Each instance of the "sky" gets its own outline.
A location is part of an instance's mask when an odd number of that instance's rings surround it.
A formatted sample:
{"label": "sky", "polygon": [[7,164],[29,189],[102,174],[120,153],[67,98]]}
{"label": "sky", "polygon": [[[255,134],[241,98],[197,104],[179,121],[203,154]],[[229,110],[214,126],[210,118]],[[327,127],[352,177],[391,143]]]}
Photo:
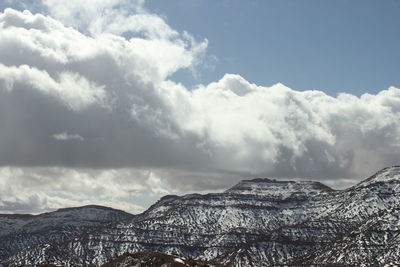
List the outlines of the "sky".
{"label": "sky", "polygon": [[400,1],[381,1],[205,1],[103,0],[61,2],[56,0],[23,1],[5,0],[0,3],[0,213],[37,213],[64,207],[96,204],[114,207],[134,213],[141,212],[163,195],[196,192],[221,192],[241,180],[256,177],[320,181],[335,188],[343,188],[353,185],[384,167],[399,164],[400,152],[400,104],[399,47]]}
{"label": "sky", "polygon": [[[204,84],[217,80],[226,73],[239,74],[248,80],[260,85],[270,85],[280,82],[297,90],[321,90],[332,96],[345,92],[359,96],[365,92],[376,93],[390,86],[400,86],[399,67],[400,54],[398,50],[400,43],[399,33],[400,23],[398,16],[400,2],[395,0],[374,1],[364,0],[350,1],[346,0],[328,1],[311,0],[297,1],[277,0],[259,1],[255,0],[249,1],[232,0],[228,1],[197,0],[191,1],[180,0],[166,1],[149,0],[147,6],[164,17],[172,27],[181,31],[185,30],[200,38],[206,38],[210,41],[208,46],[209,62],[214,68],[203,70],[198,80],[186,76],[184,81],[190,86],[199,82]],[[176,81],[183,81],[181,76]],[[214,62],[212,55],[217,58]]]}

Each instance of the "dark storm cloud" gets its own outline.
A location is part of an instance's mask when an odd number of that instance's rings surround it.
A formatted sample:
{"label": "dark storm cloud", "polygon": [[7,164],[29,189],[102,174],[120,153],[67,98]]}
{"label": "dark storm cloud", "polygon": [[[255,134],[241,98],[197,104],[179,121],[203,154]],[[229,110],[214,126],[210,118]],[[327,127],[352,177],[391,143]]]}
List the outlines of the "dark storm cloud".
{"label": "dark storm cloud", "polygon": [[[188,160],[193,161],[200,160],[202,156],[186,152],[193,148],[187,138],[171,139],[167,136],[159,135],[139,122],[133,119],[128,110],[121,110],[111,111],[106,108],[95,106],[89,107],[83,111],[76,112],[61,104],[57,99],[33,91],[25,90],[14,84],[14,88],[11,92],[1,91],[0,96],[0,123],[3,129],[0,133],[1,146],[0,165],[36,166],[103,167],[150,166],[174,166],[178,164],[183,164]],[[84,140],[73,139],[63,142],[54,138],[58,133],[67,132],[79,134]]]}

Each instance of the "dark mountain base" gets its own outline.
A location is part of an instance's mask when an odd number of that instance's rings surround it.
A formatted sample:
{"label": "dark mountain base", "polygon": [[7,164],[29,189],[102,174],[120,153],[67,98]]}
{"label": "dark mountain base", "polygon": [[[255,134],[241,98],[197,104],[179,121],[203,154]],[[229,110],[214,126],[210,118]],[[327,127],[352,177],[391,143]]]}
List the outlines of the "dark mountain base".
{"label": "dark mountain base", "polygon": [[125,267],[129,266],[146,267],[150,266],[155,267],[227,267],[229,266],[211,262],[207,262],[191,259],[187,259],[180,257],[157,252],[139,252],[134,254],[128,253],[123,254],[125,255],[120,256],[116,259],[109,262],[100,267]]}

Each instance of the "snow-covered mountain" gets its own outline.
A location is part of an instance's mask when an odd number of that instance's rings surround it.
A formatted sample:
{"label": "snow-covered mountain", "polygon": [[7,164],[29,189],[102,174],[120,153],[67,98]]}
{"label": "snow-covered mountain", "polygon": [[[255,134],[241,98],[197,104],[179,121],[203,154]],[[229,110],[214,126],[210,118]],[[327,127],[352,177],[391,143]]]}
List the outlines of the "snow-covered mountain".
{"label": "snow-covered mountain", "polygon": [[100,206],[91,205],[77,208],[71,208],[61,209],[54,212],[46,213],[39,215],[10,215],[8,214],[0,215],[0,262],[6,264],[8,258],[19,252],[27,257],[24,263],[33,262],[38,263],[47,262],[47,255],[52,248],[50,247],[72,240],[80,238],[83,233],[95,232],[99,228],[125,220],[133,218],[134,216],[122,211]]}
{"label": "snow-covered mountain", "polygon": [[399,264],[400,254],[399,244],[400,238],[400,166],[395,166],[382,170],[360,183],[345,190],[334,190],[318,182],[294,181],[279,181],[268,179],[245,180],[224,192],[203,195],[193,194],[182,196],[165,196],[143,213],[139,215],[130,215],[121,211],[95,206],[66,209],[36,216],[22,215],[0,215],[0,259],[4,265],[26,265],[42,263],[52,263],[65,266],[99,266],[123,254],[145,251],[154,251],[207,261],[213,261],[234,266],[270,266],[282,264],[326,265],[333,264],[369,266],[374,265]]}

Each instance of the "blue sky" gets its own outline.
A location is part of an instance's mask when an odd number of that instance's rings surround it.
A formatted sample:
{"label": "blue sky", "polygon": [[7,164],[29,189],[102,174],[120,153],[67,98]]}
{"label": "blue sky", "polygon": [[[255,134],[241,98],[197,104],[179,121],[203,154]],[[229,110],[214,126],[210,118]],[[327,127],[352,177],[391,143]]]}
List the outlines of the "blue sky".
{"label": "blue sky", "polygon": [[[181,31],[186,30],[199,39],[205,38],[209,39],[208,58],[208,68],[200,67],[200,76],[194,79],[187,70],[175,74],[175,79],[187,85],[216,81],[226,73],[236,73],[257,84],[267,86],[280,82],[297,90],[318,89],[334,96],[341,92],[345,92],[360,95],[366,92],[376,93],[391,86],[400,86],[400,15],[400,1],[387,0],[381,1],[358,0],[350,1],[346,0],[326,1],[315,0],[295,1],[291,0],[241,1],[237,0],[227,1],[201,0],[192,1],[180,0],[163,1],[149,0],[145,5],[152,11],[165,16],[169,24],[174,28]],[[211,56],[216,56],[217,60],[213,61]]]}

